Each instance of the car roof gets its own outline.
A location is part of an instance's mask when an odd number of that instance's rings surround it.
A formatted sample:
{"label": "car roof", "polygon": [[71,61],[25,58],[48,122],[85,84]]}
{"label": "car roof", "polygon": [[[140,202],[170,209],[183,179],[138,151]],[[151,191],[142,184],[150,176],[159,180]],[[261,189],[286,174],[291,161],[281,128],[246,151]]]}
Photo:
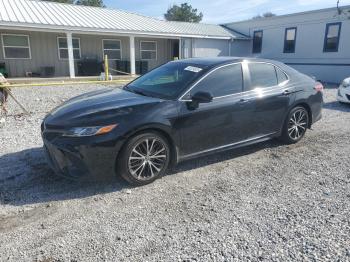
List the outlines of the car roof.
{"label": "car roof", "polygon": [[276,61],[258,58],[244,57],[205,57],[203,58],[192,58],[177,60],[174,62],[181,63],[187,63],[200,65],[213,67],[229,63],[236,63],[244,61],[265,62],[267,62],[275,64],[280,64]]}

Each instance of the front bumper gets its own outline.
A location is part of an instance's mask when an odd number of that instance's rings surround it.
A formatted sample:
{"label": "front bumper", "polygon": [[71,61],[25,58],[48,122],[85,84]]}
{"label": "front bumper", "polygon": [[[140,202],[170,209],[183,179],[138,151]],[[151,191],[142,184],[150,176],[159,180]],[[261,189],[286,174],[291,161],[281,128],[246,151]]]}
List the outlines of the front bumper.
{"label": "front bumper", "polygon": [[345,88],[341,86],[338,88],[337,95],[337,100],[344,103],[350,103],[350,87]]}
{"label": "front bumper", "polygon": [[42,136],[44,144],[44,148],[49,166],[53,169],[56,174],[67,177],[81,180],[95,178],[103,178],[115,176],[115,167],[117,156],[123,143],[123,139],[116,139],[110,136],[111,135],[79,138],[69,137],[63,137],[59,135],[52,139],[52,133],[44,132],[43,131]]}

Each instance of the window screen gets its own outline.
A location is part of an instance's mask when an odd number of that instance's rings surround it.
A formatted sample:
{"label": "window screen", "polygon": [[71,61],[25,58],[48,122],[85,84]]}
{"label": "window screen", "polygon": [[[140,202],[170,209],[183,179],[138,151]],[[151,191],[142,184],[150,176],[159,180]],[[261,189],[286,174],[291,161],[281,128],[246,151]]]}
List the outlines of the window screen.
{"label": "window screen", "polygon": [[103,52],[104,56],[107,55],[109,60],[121,60],[121,41],[119,40],[103,40]]}
{"label": "window screen", "polygon": [[31,58],[30,49],[29,36],[25,35],[16,35],[4,34],[3,36],[2,34],[2,39],[4,51],[4,58],[7,59],[29,59]]}
{"label": "window screen", "polygon": [[296,38],[297,29],[295,28],[287,28],[285,32],[284,52],[285,53],[293,53],[295,52]]}
{"label": "window screen", "polygon": [[[58,43],[59,59],[68,59],[68,47],[67,38],[61,37],[58,38]],[[74,59],[80,59],[81,57],[80,43],[80,39],[78,38],[74,38],[72,39],[73,47],[73,53]]]}
{"label": "window screen", "polygon": [[278,84],[275,68],[273,65],[264,63],[249,63],[249,67],[251,82],[251,89],[257,88],[261,88],[275,86]]}
{"label": "window screen", "polygon": [[157,58],[157,43],[153,41],[141,41],[140,44],[140,51],[141,59],[144,60],[156,60]]}
{"label": "window screen", "polygon": [[253,37],[253,48],[252,52],[255,53],[261,53],[262,49],[262,45],[263,31],[255,31]]}
{"label": "window screen", "polygon": [[237,93],[242,92],[243,84],[243,80],[241,64],[236,64],[234,65],[230,65],[222,67],[211,73],[195,86],[191,91],[192,95],[199,91],[209,92],[215,97],[219,97],[233,94]]}
{"label": "window screen", "polygon": [[338,50],[340,33],[341,27],[341,23],[333,23],[331,24],[327,24],[326,29],[325,41],[324,46],[324,52],[337,52]]}

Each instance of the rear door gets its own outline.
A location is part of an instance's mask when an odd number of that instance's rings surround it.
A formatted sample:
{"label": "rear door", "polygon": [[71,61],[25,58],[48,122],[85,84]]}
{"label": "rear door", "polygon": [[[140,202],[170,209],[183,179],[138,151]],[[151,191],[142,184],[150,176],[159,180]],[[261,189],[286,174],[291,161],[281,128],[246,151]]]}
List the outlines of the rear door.
{"label": "rear door", "polygon": [[295,94],[292,88],[289,84],[289,80],[287,74],[280,68],[270,63],[260,62],[251,62],[247,65],[249,73],[249,84],[246,89],[248,92],[254,104],[254,110],[250,128],[246,138],[261,137],[259,136],[269,135],[280,131],[283,125],[284,119],[290,104],[295,98]]}

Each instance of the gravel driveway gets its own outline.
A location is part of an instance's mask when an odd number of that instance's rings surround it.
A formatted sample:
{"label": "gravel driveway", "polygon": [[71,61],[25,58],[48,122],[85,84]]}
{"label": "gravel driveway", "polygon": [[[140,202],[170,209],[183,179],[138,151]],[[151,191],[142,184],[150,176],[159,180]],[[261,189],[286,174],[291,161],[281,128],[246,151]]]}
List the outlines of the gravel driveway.
{"label": "gravel driveway", "polygon": [[48,111],[68,98],[103,86],[85,86],[16,88],[12,91],[33,114],[22,117],[18,108],[10,101],[10,114],[0,129],[0,261],[230,261],[253,260],[285,261],[308,260],[350,261],[350,106],[338,104],[335,100],[336,89],[325,89],[325,102],[322,122],[318,122],[299,144],[287,146],[274,141],[214,155],[182,163],[170,171],[168,175],[148,186],[132,188],[119,179],[97,183],[79,183],[55,177],[45,163],[40,135],[40,122]]}

